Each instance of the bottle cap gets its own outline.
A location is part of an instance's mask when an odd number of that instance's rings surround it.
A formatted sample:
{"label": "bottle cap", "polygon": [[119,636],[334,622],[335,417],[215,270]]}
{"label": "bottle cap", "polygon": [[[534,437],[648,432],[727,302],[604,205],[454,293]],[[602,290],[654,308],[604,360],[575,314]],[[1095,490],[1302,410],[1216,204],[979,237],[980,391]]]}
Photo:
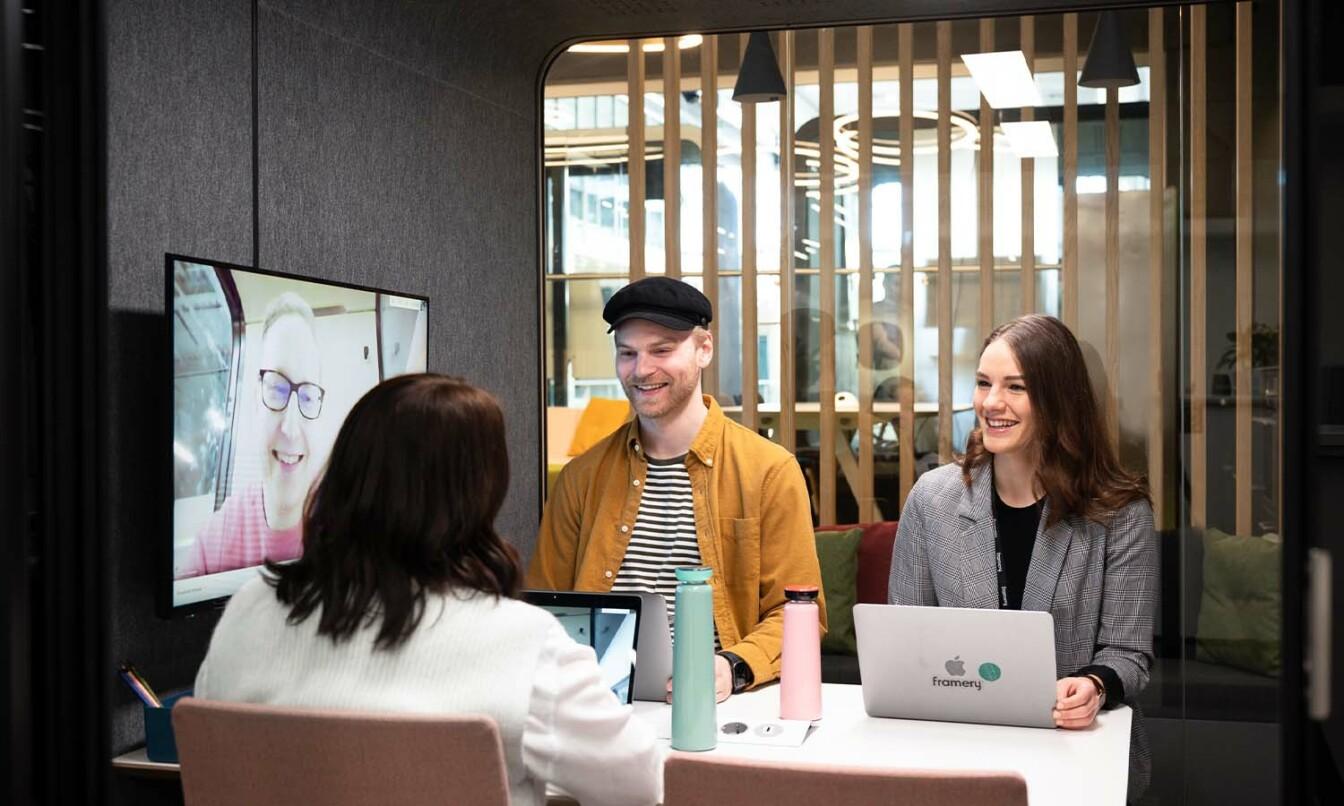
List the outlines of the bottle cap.
{"label": "bottle cap", "polygon": [[713,572],[713,568],[706,566],[700,566],[698,567],[683,567],[675,569],[676,578],[678,582],[697,583],[704,583],[709,581]]}
{"label": "bottle cap", "polygon": [[819,595],[820,590],[818,586],[814,585],[791,585],[785,587],[785,593],[787,601],[808,602],[815,602]]}

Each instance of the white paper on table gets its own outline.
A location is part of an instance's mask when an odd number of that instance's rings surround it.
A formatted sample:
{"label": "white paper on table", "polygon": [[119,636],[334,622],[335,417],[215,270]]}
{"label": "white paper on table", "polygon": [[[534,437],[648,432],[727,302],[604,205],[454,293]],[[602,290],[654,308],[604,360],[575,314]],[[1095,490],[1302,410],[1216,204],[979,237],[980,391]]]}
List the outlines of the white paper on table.
{"label": "white paper on table", "polygon": [[[805,720],[760,719],[737,719],[729,717],[720,717],[716,738],[720,743],[788,747],[798,747],[802,745],[812,723]],[[671,714],[669,708],[655,724],[657,738],[671,740]]]}

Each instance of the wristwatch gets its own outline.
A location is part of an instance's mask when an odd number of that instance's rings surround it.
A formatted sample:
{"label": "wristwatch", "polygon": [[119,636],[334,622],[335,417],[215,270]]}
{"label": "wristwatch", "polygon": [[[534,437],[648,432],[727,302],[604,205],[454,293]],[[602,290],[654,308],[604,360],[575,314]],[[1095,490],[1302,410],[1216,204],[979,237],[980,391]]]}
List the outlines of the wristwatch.
{"label": "wristwatch", "polygon": [[754,682],[754,674],[748,664],[741,658],[734,653],[726,651],[722,651],[718,653],[728,661],[730,668],[732,680],[732,693],[736,694],[750,687]]}
{"label": "wristwatch", "polygon": [[1084,676],[1094,684],[1097,691],[1099,699],[1099,708],[1104,708],[1106,701],[1106,691],[1105,686],[1102,680],[1098,675],[1089,673]]}

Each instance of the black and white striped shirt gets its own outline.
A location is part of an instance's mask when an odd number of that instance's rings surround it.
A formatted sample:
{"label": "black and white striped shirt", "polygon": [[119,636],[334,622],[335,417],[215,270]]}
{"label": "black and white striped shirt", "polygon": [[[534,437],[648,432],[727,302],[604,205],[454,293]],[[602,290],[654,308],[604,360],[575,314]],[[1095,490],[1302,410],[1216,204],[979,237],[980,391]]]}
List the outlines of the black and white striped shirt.
{"label": "black and white striped shirt", "polygon": [[647,459],[647,473],[632,534],[612,588],[613,592],[654,592],[662,595],[666,602],[669,627],[675,632],[675,593],[677,585],[675,570],[679,567],[691,567],[702,565],[697,538],[691,481],[683,457],[667,460]]}

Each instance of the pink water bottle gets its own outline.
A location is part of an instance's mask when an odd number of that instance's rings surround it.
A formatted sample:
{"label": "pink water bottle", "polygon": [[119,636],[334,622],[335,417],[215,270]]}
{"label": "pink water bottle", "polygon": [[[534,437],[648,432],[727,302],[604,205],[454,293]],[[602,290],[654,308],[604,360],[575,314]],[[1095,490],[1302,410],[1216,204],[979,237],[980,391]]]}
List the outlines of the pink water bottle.
{"label": "pink water bottle", "polygon": [[821,677],[818,587],[801,585],[785,587],[787,602],[784,607],[780,693],[780,719],[813,721],[821,718]]}

